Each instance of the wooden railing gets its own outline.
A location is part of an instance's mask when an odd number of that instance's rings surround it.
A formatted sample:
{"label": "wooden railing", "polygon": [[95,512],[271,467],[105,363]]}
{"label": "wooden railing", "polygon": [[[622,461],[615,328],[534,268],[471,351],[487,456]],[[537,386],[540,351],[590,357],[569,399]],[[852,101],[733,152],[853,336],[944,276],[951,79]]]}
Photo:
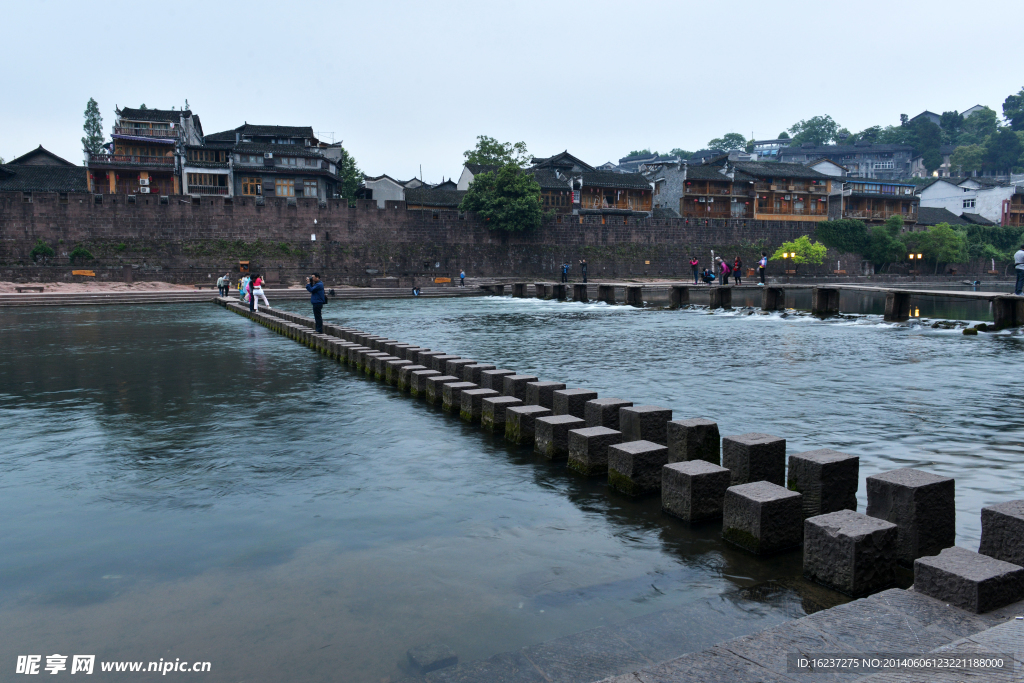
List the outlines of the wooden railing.
{"label": "wooden railing", "polygon": [[905,222],[917,222],[917,213],[906,213],[896,210],[862,210],[846,209],[843,215],[844,218],[850,218],[876,220],[885,220],[893,216],[901,216]]}
{"label": "wooden railing", "polygon": [[213,195],[228,195],[229,188],[225,186],[192,185],[191,185],[191,183],[188,188],[188,194]]}
{"label": "wooden railing", "polygon": [[114,126],[114,133],[120,135],[127,135],[140,137],[161,138],[177,138],[177,129],[170,129],[120,126]]}
{"label": "wooden railing", "polygon": [[756,213],[760,214],[775,215],[802,215],[827,216],[827,207],[825,203],[811,207],[798,208],[790,207],[760,207],[756,208]]}
{"label": "wooden railing", "polygon": [[97,163],[125,163],[145,165],[174,165],[174,156],[149,156],[114,154],[90,154],[89,157],[90,162]]}

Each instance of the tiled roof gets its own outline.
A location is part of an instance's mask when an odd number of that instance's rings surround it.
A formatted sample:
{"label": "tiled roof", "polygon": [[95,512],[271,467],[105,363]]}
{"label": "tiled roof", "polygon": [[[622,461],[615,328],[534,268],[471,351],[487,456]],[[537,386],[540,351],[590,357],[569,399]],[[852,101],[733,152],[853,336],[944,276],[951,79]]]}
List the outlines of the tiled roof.
{"label": "tiled roof", "polygon": [[687,179],[716,181],[725,182],[751,182],[755,180],[754,177],[739,170],[735,170],[733,180],[721,172],[722,166],[699,165],[687,166]]}
{"label": "tiled roof", "polygon": [[757,178],[791,178],[814,179],[831,179],[832,177],[814,170],[800,163],[770,162],[734,162],[736,169],[748,174]]}
{"label": "tiled roof", "polygon": [[461,202],[466,192],[457,190],[439,189],[424,186],[415,188],[406,188],[405,193],[405,198],[407,205],[436,207],[441,208],[457,208]]}
{"label": "tiled roof", "polygon": [[633,189],[650,189],[650,182],[640,173],[621,173],[610,171],[586,171],[582,173],[584,187],[599,187]]}
{"label": "tiled roof", "polygon": [[228,142],[233,143],[235,142],[237,129],[230,129],[232,130],[223,131],[206,135],[204,139],[207,143],[214,142]]}
{"label": "tiled roof", "polygon": [[858,153],[909,151],[914,150],[911,145],[873,143],[869,145],[830,145],[805,147],[801,146],[791,146],[780,150],[780,155],[785,156],[805,154],[817,157],[828,155]]}
{"label": "tiled roof", "polygon": [[979,177],[968,177],[961,180],[961,184],[968,181],[974,181],[984,187],[1005,187],[1010,185],[1010,183],[990,177],[977,176]]}
{"label": "tiled roof", "polygon": [[0,174],[0,191],[43,192],[88,192],[86,171],[85,167],[73,166],[39,165],[4,165],[0,167],[4,172]]}
{"label": "tiled roof", "polygon": [[538,183],[542,189],[559,189],[566,190],[570,189],[569,182],[564,178],[558,178],[554,171],[550,169],[532,169],[528,171]]}
{"label": "tiled roof", "polygon": [[964,220],[971,224],[980,225],[989,225],[987,226],[995,225],[995,223],[979,214],[968,213],[964,213],[960,215]]}
{"label": "tiled roof", "polygon": [[484,173],[491,172],[498,170],[501,167],[497,165],[473,164],[465,164],[465,168],[469,170],[474,176]]}
{"label": "tiled roof", "polygon": [[244,154],[262,154],[268,152],[278,155],[323,158],[327,158],[316,148],[293,144],[275,144],[261,143],[241,142],[234,146],[234,151]]}
{"label": "tiled roof", "polygon": [[122,119],[149,121],[172,122],[179,122],[181,115],[188,119],[192,114],[190,110],[172,110],[148,109],[136,109],[127,107],[117,110]]}
{"label": "tiled roof", "polygon": [[533,166],[542,168],[547,167],[565,167],[570,168],[577,165],[582,171],[594,171],[595,169],[581,160],[568,153],[566,150],[561,153],[547,158],[541,158],[533,157],[532,162]]}
{"label": "tiled roof", "polygon": [[655,207],[653,210],[653,218],[658,219],[680,218],[679,213],[674,209],[667,207]]}
{"label": "tiled roof", "polygon": [[308,126],[297,127],[293,126],[259,125],[246,123],[238,129],[244,135],[273,136],[288,137],[315,138],[312,127]]}
{"label": "tiled roof", "polygon": [[940,178],[933,178],[916,188],[915,192],[919,194],[924,190],[934,185],[939,182],[945,182],[956,187],[962,180],[958,178],[948,178],[942,177]]}
{"label": "tiled roof", "polygon": [[703,149],[705,150],[700,150],[691,155],[690,160],[703,160],[723,155],[725,152],[721,150]]}
{"label": "tiled roof", "polygon": [[76,165],[47,150],[41,144],[37,148],[6,163],[13,165],[56,165],[77,168]]}

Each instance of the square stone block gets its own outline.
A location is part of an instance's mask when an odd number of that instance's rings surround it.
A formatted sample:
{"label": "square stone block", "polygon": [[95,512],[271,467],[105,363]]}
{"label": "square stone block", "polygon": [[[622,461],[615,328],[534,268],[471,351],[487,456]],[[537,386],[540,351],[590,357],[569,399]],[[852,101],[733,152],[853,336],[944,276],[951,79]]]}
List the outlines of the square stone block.
{"label": "square stone block", "polygon": [[448,383],[444,383],[442,387],[442,409],[448,412],[453,412],[460,413],[462,405],[462,391],[472,389],[478,389],[477,385],[472,383],[460,381],[453,375],[449,375],[455,377],[456,381]]}
{"label": "square stone block", "polygon": [[385,366],[385,381],[391,385],[397,385],[399,373],[401,368],[407,365],[412,365],[412,361],[397,359],[399,360],[388,361]]}
{"label": "square stone block", "polygon": [[421,370],[428,370],[424,366],[417,364],[412,364],[401,367],[398,374],[398,388],[402,391],[410,391],[412,384],[412,373]]}
{"label": "square stone block", "polygon": [[727,489],[723,507],[723,539],[756,554],[766,555],[794,548],[800,545],[803,529],[802,495],[765,480],[733,486]]}
{"label": "square stone block", "polygon": [[494,365],[476,363],[468,365],[463,368],[463,377],[464,381],[472,382],[477,384],[481,384],[481,373],[486,370],[491,370],[496,369]]}
{"label": "square stone block", "polygon": [[537,381],[527,383],[525,393],[524,403],[528,405],[539,405],[553,410],[553,393],[557,390],[565,388],[565,384],[556,382]]}
{"label": "square stone block", "polygon": [[373,376],[375,372],[375,362],[377,358],[383,357],[392,358],[385,353],[377,351],[372,351],[363,355],[363,364],[361,369],[366,375]]}
{"label": "square stone block", "polygon": [[417,673],[421,676],[433,671],[453,666],[458,663],[458,656],[449,646],[438,643],[411,648],[406,652],[409,662]]}
{"label": "square stone block", "polygon": [[427,369],[425,370],[418,370],[411,373],[410,386],[410,393],[414,396],[426,396],[427,379],[431,377],[442,375],[438,371]]}
{"label": "square stone block", "polygon": [[404,359],[412,361],[414,363],[418,364],[418,352],[428,350],[427,349],[416,346],[410,346],[403,349],[401,347],[398,355]]}
{"label": "square stone block", "polygon": [[538,381],[537,376],[514,374],[516,375],[508,375],[503,378],[502,393],[506,396],[513,396],[522,400],[525,402],[526,398],[526,385],[530,382]]}
{"label": "square stone block", "polygon": [[604,427],[615,430],[619,430],[619,410],[624,407],[632,406],[633,402],[615,398],[600,398],[587,401],[584,410],[584,417],[587,427]]}
{"label": "square stone block", "polygon": [[535,432],[534,451],[550,459],[568,457],[568,434],[570,430],[583,428],[585,424],[583,419],[568,415],[553,415],[545,417],[536,418],[534,430]]}
{"label": "square stone block", "polygon": [[505,397],[496,392],[496,396],[487,397],[482,400],[481,417],[481,427],[486,430],[493,432],[505,433],[506,409],[512,406],[523,405],[522,401],[513,397]]}
{"label": "square stone block", "polygon": [[803,495],[805,517],[813,517],[843,510],[856,510],[857,506],[856,494],[859,484],[859,458],[830,449],[818,449],[789,456],[787,484],[789,489],[799,492]]}
{"label": "square stone block", "polygon": [[376,349],[382,352],[387,352],[386,346],[391,343],[397,343],[398,340],[387,338],[387,337],[375,340],[374,345]]}
{"label": "square stone block", "polygon": [[446,372],[447,362],[450,360],[455,360],[460,358],[458,355],[442,354],[431,357],[430,366],[433,369],[443,373],[450,374]]}
{"label": "square stone block", "polygon": [[721,450],[719,429],[716,422],[701,418],[671,421],[666,424],[667,441],[670,463],[700,460],[717,465],[721,465]]}
{"label": "square stone block", "polygon": [[533,444],[535,436],[535,419],[551,415],[551,410],[540,406],[517,405],[505,407],[505,439],[517,445],[528,444]]}
{"label": "square stone block", "polygon": [[573,470],[585,475],[590,476],[607,473],[608,465],[608,446],[621,443],[622,436],[620,431],[604,427],[598,426],[570,430],[568,436],[568,444],[569,454],[568,467]]}
{"label": "square stone block", "polygon": [[480,373],[480,383],[481,388],[487,388],[503,392],[503,377],[516,374],[515,370],[501,369],[494,369],[492,370],[485,370]]}
{"label": "square stone block", "polygon": [[359,352],[364,350],[368,350],[367,347],[359,345],[349,347],[346,352],[346,358],[349,365],[354,366],[357,364]]}
{"label": "square stone block", "polygon": [[384,343],[382,350],[396,357],[401,359],[401,356],[396,352],[399,345],[406,346],[402,342],[396,341]]}
{"label": "square stone block", "polygon": [[449,383],[460,382],[459,378],[449,375],[439,374],[426,378],[426,387],[425,398],[428,404],[433,405],[437,405],[441,403],[443,399],[443,389],[444,385]]}
{"label": "square stone block", "polygon": [[608,446],[608,482],[611,487],[621,492],[634,497],[658,493],[661,485],[661,469],[667,462],[667,446],[645,440],[635,440]]}
{"label": "square stone block", "polygon": [[1024,599],[1024,567],[954,546],[941,550],[937,555],[918,558],[914,563],[914,590],[947,603],[974,613],[984,613]]}
{"label": "square stone block", "polygon": [[447,361],[445,367],[445,373],[447,374],[456,376],[462,378],[464,373],[463,368],[468,365],[473,365],[477,361],[463,358],[460,358]]}
{"label": "square stone block", "polygon": [[896,524],[844,509],[806,519],[804,523],[803,573],[807,578],[854,597],[858,597],[884,589],[894,583],[896,575],[896,555],[898,532]]}
{"label": "square stone block", "polygon": [[741,435],[729,436],[722,438],[722,465],[732,472],[734,485],[765,481],[781,486],[785,486],[786,448],[785,439],[761,433],[747,433]]}
{"label": "square stone block", "polygon": [[423,365],[428,368],[433,369],[432,359],[436,356],[447,355],[444,351],[428,350],[417,352],[416,362]]}
{"label": "square stone block", "polygon": [[672,410],[664,407],[649,405],[622,407],[619,411],[619,427],[623,434],[624,442],[644,440],[667,446],[667,424],[672,418]]}
{"label": "square stone block", "polygon": [[386,380],[387,363],[400,360],[396,356],[384,354],[386,355],[376,357],[373,362],[373,374],[376,379],[382,380]]}
{"label": "square stone block", "polygon": [[1018,565],[1024,566],[1024,500],[1016,500],[982,508],[981,515],[982,532],[979,553]]}
{"label": "square stone block", "polygon": [[578,388],[574,389],[567,389],[563,388],[554,392],[552,409],[555,415],[571,415],[585,420],[585,407],[588,401],[594,400],[598,398],[598,393],[591,390]]}
{"label": "square stone block", "polygon": [[485,398],[498,396],[498,391],[487,389],[476,388],[461,391],[461,402],[460,415],[462,419],[472,422],[479,422],[482,416],[483,400]]}
{"label": "square stone block", "polygon": [[867,477],[867,514],[896,524],[898,528],[897,562],[905,566],[912,566],[914,560],[924,556],[937,555],[942,549],[955,545],[955,483],[954,479],[914,469],[904,468]]}
{"label": "square stone block", "polygon": [[668,463],[662,469],[661,497],[663,511],[686,521],[692,522],[722,518],[725,494],[730,485],[731,475],[728,469],[701,459],[687,461]]}

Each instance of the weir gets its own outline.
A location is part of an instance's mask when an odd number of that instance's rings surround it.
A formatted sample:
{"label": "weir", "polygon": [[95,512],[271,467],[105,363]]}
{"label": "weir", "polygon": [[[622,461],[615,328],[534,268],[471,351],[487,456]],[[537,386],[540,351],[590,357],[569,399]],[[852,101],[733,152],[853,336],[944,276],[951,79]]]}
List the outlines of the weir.
{"label": "weir", "polygon": [[[867,515],[849,509],[859,478],[859,460],[837,451],[823,450],[791,455],[786,477],[786,439],[759,433],[719,437],[716,423],[706,420],[673,420],[672,409],[597,397],[597,392],[572,388],[508,370],[481,370],[478,363],[439,351],[416,351],[414,359],[388,355],[417,347],[328,323],[323,334],[312,333],[313,319],[273,309],[252,312],[232,300],[218,299],[218,304],[333,358],[362,358],[367,367],[388,368],[377,378],[406,384],[402,373],[411,373],[416,395],[488,430],[503,431],[511,442],[529,447],[546,459],[567,459],[566,471],[585,476],[605,476],[609,487],[627,496],[660,496],[665,513],[684,520],[721,519],[723,539],[757,556],[794,551],[802,545],[803,570],[806,577],[852,597],[868,597],[766,630],[769,635],[753,634],[672,661],[677,675],[656,680],[698,681],[711,664],[732,672],[727,680],[784,680],[788,655],[806,642],[808,629],[827,638],[829,650],[928,652],[940,647],[961,647],[964,652],[977,652],[979,644],[996,653],[1008,637],[1024,638],[1024,624],[1004,619],[1019,612],[1024,598],[1024,567],[1005,560],[1024,558],[1024,501],[1009,501],[982,514],[982,554],[954,546],[955,513],[953,479],[914,469],[898,469],[867,478]],[[899,563],[913,568],[915,591],[891,590]],[[494,671],[466,668],[457,681],[493,681]],[[432,361],[437,370],[414,370],[404,361]],[[822,288],[820,308],[830,309],[834,300],[829,288]],[[503,383],[501,397],[491,381],[479,386],[491,373]],[[640,660],[626,670],[644,670]],[[527,395],[539,405],[524,404]]]}

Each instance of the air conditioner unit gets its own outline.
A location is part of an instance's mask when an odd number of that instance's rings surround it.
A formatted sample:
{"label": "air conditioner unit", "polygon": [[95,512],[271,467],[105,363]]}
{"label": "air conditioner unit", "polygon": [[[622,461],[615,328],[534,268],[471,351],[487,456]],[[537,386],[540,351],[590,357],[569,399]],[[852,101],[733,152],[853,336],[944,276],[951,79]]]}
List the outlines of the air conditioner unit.
{"label": "air conditioner unit", "polygon": [[265,152],[264,154],[264,158],[267,159],[272,159],[273,157],[273,153]]}
{"label": "air conditioner unit", "polygon": [[139,188],[139,193],[146,194],[150,193],[150,188],[144,186]]}
{"label": "air conditioner unit", "polygon": [[138,183],[142,186],[148,186],[150,182],[148,178],[140,178]]}

